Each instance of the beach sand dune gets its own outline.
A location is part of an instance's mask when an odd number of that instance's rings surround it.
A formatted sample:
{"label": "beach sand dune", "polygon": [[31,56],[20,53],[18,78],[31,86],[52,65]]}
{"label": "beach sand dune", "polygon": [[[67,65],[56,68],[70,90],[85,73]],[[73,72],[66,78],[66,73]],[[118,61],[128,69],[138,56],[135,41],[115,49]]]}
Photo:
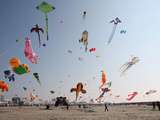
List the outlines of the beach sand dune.
{"label": "beach sand dune", "polygon": [[152,111],[152,106],[144,106],[130,105],[126,106],[124,105],[122,106],[108,106],[109,110],[108,112],[104,112],[104,106],[92,106],[88,108],[84,109],[81,108],[81,109],[75,106],[69,107],[71,108],[69,110],[64,109],[66,108],[60,107],[56,108],[52,107],[51,110],[45,110],[45,107],[0,107],[0,120],[160,120],[160,111],[156,110]]}

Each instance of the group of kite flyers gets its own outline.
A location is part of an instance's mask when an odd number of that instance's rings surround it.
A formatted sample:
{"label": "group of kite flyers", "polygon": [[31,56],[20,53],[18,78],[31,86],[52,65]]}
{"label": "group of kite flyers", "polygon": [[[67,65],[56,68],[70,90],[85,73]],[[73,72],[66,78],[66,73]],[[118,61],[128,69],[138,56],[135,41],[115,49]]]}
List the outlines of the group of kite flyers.
{"label": "group of kite flyers", "polygon": [[[26,74],[31,72],[29,66],[26,64],[22,64],[19,58],[17,57],[12,57],[9,61],[9,63],[11,70],[5,70],[4,73],[4,78],[9,80],[9,82],[14,82],[15,80],[15,74],[20,75]],[[46,40],[49,40],[48,29],[48,13],[53,11],[56,8],[50,4],[46,2],[43,2],[35,8],[45,14],[45,30],[42,28],[37,24],[32,28],[31,28],[30,32],[36,32],[38,36],[39,46],[40,48],[41,46],[45,47],[46,45],[43,41],[43,45],[40,37],[40,33],[44,34],[45,32],[46,34]],[[112,82],[107,80],[106,73],[102,69],[101,73],[101,77],[100,84],[99,88],[100,94],[96,99],[97,102],[101,102],[101,100],[104,96],[105,93],[110,93],[110,95],[112,95],[111,90]],[[24,54],[27,59],[33,64],[37,64],[39,59],[38,55],[35,53],[32,47],[31,41],[29,37],[26,37],[25,39],[25,43]],[[121,76],[125,74],[127,70],[140,61],[139,57],[132,56],[131,59],[120,67]],[[81,39],[79,41],[84,47],[86,52],[94,53],[96,50],[96,48],[89,48],[88,50],[88,31],[86,30],[85,29],[82,33]],[[76,94],[76,102],[78,98],[80,93],[86,94],[84,93],[88,92],[86,91],[82,82],[78,82],[76,86],[69,91],[71,92],[75,92]],[[109,22],[112,24],[113,24],[113,28],[110,37],[109,35],[108,45],[111,43],[118,25],[119,24],[123,22],[117,17]],[[7,91],[9,90],[9,86],[5,81],[1,80],[0,83],[0,89],[3,91],[1,92]],[[137,94],[138,96],[138,92],[135,91],[131,93],[128,96],[127,100],[129,101],[133,99]],[[32,73],[32,74],[36,79],[39,84],[41,84],[39,77],[39,74],[36,72]],[[31,93],[30,94],[30,100],[33,101],[38,97],[38,96]],[[84,11],[82,16],[83,20],[85,20],[88,12]],[[145,93],[148,95],[156,92],[156,90],[151,90]],[[125,34],[126,32],[126,30],[121,30],[120,32],[121,34]],[[26,92],[27,88],[27,87],[23,86],[23,88]],[[54,92],[52,89],[49,93],[54,94]],[[72,51],[68,49],[68,53],[72,53]],[[121,96],[119,95],[114,96],[118,98]],[[83,60],[83,58],[79,57],[79,60]],[[18,40],[15,41],[18,42]],[[95,56],[98,57],[100,56]]]}

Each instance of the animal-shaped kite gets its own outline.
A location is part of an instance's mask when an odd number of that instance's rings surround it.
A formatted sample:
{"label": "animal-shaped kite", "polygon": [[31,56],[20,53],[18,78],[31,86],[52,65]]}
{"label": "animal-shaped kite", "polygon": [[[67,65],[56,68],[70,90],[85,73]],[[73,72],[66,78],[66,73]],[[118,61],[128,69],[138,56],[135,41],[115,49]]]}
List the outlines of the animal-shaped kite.
{"label": "animal-shaped kite", "polygon": [[120,67],[121,72],[121,76],[122,75],[131,67],[140,61],[141,60],[137,57],[132,57],[130,61],[127,62]]}
{"label": "animal-shaped kite", "polygon": [[9,62],[10,65],[12,69],[16,74],[21,75],[27,73],[31,72],[30,71],[30,70],[27,64],[21,64],[20,60],[18,58],[14,57],[10,59]]}
{"label": "animal-shaped kite", "polygon": [[1,88],[2,92],[10,90],[9,89],[8,83],[7,85],[4,81],[0,80],[0,90]]}
{"label": "animal-shaped kite", "polygon": [[108,44],[110,44],[112,40],[116,30],[116,28],[119,22],[120,24],[121,22],[121,21],[117,16],[114,20],[110,21],[110,23],[114,23],[114,25],[110,36],[108,42]]}
{"label": "animal-shaped kite", "polygon": [[102,77],[100,83],[101,83],[100,88],[100,89],[105,85],[106,81],[107,81],[105,72],[103,70],[101,71],[102,73]]}
{"label": "animal-shaped kite", "polygon": [[129,101],[133,99],[137,94],[138,96],[138,92],[132,92],[134,93],[130,93],[128,96],[127,100]]}
{"label": "animal-shaped kite", "polygon": [[33,51],[31,44],[31,40],[27,37],[26,38],[24,52],[25,56],[31,63],[36,64],[37,64],[38,58],[37,54]]}
{"label": "animal-shaped kite", "polygon": [[55,8],[55,7],[50,4],[47,3],[47,2],[43,2],[35,8],[37,8],[37,10],[39,10],[45,14],[46,25],[45,30],[46,28],[47,40],[49,40],[48,29],[48,14],[47,16],[48,13],[53,11]]}
{"label": "animal-shaped kite", "polygon": [[81,44],[82,42],[85,47],[85,52],[87,52],[88,47],[87,49],[88,43],[88,31],[84,30],[86,31],[83,31],[81,39],[79,41]]}
{"label": "animal-shaped kite", "polygon": [[9,81],[10,83],[11,81],[14,82],[15,81],[15,77],[13,73],[12,74],[11,70],[5,70],[4,73],[5,79],[6,77]]}
{"label": "animal-shaped kite", "polygon": [[39,78],[39,74],[37,73],[33,73],[33,75],[36,79],[39,84],[41,85],[41,82]]}
{"label": "animal-shaped kite", "polygon": [[84,95],[86,92],[87,91],[83,89],[83,84],[81,82],[77,84],[76,88],[73,88],[69,91],[74,92],[76,92],[76,101],[78,97],[80,92],[82,92]]}
{"label": "animal-shaped kite", "polygon": [[44,33],[44,30],[37,25],[39,24],[36,24],[35,27],[31,28],[31,33],[34,32],[36,32],[38,34],[39,44],[39,48],[41,45],[40,32]]}
{"label": "animal-shaped kite", "polygon": [[95,52],[96,50],[96,48],[90,48],[89,51],[91,52]]}
{"label": "animal-shaped kite", "polygon": [[144,94],[148,95],[158,92],[155,90],[150,90]]}

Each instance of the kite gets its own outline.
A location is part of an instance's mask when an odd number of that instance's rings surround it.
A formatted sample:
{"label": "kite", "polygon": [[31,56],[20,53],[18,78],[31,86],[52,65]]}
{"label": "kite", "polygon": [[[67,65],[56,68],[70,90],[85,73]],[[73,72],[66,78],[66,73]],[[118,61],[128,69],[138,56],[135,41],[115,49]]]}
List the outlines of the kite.
{"label": "kite", "polygon": [[5,78],[6,78],[10,81],[8,82],[13,81],[14,83],[15,79],[13,72],[12,74],[10,70],[5,70],[4,73]]}
{"label": "kite", "polygon": [[39,96],[32,94],[34,93],[30,93],[30,101],[32,102]]}
{"label": "kite", "polygon": [[126,30],[121,30],[120,32],[121,34],[125,34],[126,32]]}
{"label": "kite", "polygon": [[158,92],[155,90],[150,90],[144,94],[148,95],[151,94]]}
{"label": "kite", "polygon": [[14,57],[10,59],[9,63],[12,68],[17,68],[20,64],[21,63],[19,59],[16,57]]}
{"label": "kite", "polygon": [[137,94],[138,96],[138,92],[132,92],[134,93],[130,93],[128,96],[127,100],[129,101],[133,99]]}
{"label": "kite", "polygon": [[102,73],[102,78],[100,82],[101,82],[100,89],[105,85],[106,81],[107,81],[105,72],[103,70],[101,71]]}
{"label": "kite", "polygon": [[112,83],[111,81],[107,83],[109,89],[111,87]]}
{"label": "kite", "polygon": [[101,88],[102,92],[102,94],[95,100],[100,100],[104,95],[106,93],[112,90],[108,88]]}
{"label": "kite", "polygon": [[96,48],[92,48],[88,50],[91,52],[95,52],[96,50]]}
{"label": "kite", "polygon": [[33,73],[33,75],[36,79],[39,84],[41,85],[40,79],[39,78],[39,74],[37,73]]}
{"label": "kite", "polygon": [[88,31],[84,30],[86,31],[83,31],[81,39],[80,38],[79,43],[81,43],[82,42],[85,47],[85,52],[87,52],[88,40]]}
{"label": "kite", "polygon": [[72,50],[68,50],[68,53],[72,54]]}
{"label": "kite", "polygon": [[49,92],[52,94],[56,93],[52,90]]}
{"label": "kite", "polygon": [[49,40],[48,29],[48,14],[47,16],[48,13],[53,11],[54,9],[55,11],[55,7],[50,4],[47,3],[47,2],[43,2],[35,8],[38,10],[39,10],[45,14],[46,28],[45,26],[47,36],[47,40]]}
{"label": "kite", "polygon": [[78,97],[80,92],[82,92],[84,95],[86,92],[87,91],[83,89],[83,84],[81,82],[77,84],[76,88],[73,88],[69,91],[72,92],[76,92],[76,101]]}
{"label": "kite", "polygon": [[10,90],[9,89],[8,83],[7,85],[4,81],[0,80],[0,90],[1,88],[2,92]]}
{"label": "kite", "polygon": [[110,23],[114,23],[114,25],[110,36],[108,42],[108,46],[110,44],[112,40],[116,30],[118,23],[121,23],[121,21],[117,16],[114,20],[110,21]]}
{"label": "kite", "polygon": [[141,60],[137,57],[132,57],[130,61],[127,62],[120,67],[121,72],[121,76],[123,74],[131,67],[135,64],[139,62]]}
{"label": "kite", "polygon": [[43,34],[44,32],[44,30],[37,25],[39,24],[36,24],[35,27],[31,28],[31,33],[34,32],[36,32],[38,34],[39,44],[39,48],[41,45],[40,32],[40,30]]}
{"label": "kite", "polygon": [[37,54],[34,52],[32,48],[30,39],[28,37],[24,38],[26,39],[25,44],[24,52],[25,56],[31,63],[36,64],[37,64],[38,58]]}
{"label": "kite", "polygon": [[83,16],[82,16],[84,20],[86,17],[87,12],[85,10],[83,13]]}
{"label": "kite", "polygon": [[13,71],[17,74],[21,75],[27,73],[31,72],[30,71],[30,70],[27,64],[21,64],[20,60],[18,58],[14,57],[10,59],[9,62],[10,65]]}
{"label": "kite", "polygon": [[23,90],[26,91],[28,89],[25,87],[23,87]]}

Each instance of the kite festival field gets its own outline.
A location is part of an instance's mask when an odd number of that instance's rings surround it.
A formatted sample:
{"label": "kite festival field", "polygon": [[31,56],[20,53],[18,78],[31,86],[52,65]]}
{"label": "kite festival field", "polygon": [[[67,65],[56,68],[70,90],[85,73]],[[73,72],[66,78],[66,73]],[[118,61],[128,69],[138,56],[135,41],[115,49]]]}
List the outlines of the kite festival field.
{"label": "kite festival field", "polygon": [[73,106],[68,110],[67,111],[65,107],[59,107],[57,108],[53,107],[52,106],[50,110],[46,110],[45,107],[0,107],[0,120],[160,120],[160,111],[156,110],[152,110],[152,106],[138,105],[123,105],[119,106],[108,106],[109,110],[108,112],[104,112],[104,106],[89,106],[89,107],[84,109],[82,108],[78,108],[77,106]]}

